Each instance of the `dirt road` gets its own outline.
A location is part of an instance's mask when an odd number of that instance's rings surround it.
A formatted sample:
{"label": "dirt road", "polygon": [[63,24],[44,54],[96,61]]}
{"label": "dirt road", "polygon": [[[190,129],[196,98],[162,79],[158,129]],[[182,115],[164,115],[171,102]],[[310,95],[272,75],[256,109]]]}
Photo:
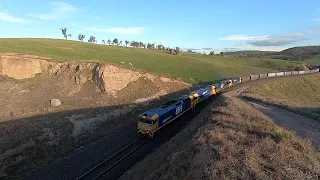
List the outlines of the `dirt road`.
{"label": "dirt road", "polygon": [[[241,99],[253,107],[260,110],[269,117],[277,124],[286,129],[292,131],[294,131],[297,136],[301,138],[306,138],[311,140],[315,151],[320,151],[320,122],[318,121],[284,109],[270,105],[265,104],[261,102],[255,102],[247,100]],[[252,83],[247,83],[249,84],[244,84],[235,88],[225,94],[229,96],[239,97],[242,91],[246,90]]]}
{"label": "dirt road", "polygon": [[259,109],[268,116],[276,123],[282,127],[295,132],[298,137],[310,139],[312,142],[315,149],[315,150],[320,151],[320,122],[306,117],[289,111],[284,109],[273,106],[268,105],[261,103],[255,102],[251,102],[247,100],[243,100],[248,103],[254,107]]}

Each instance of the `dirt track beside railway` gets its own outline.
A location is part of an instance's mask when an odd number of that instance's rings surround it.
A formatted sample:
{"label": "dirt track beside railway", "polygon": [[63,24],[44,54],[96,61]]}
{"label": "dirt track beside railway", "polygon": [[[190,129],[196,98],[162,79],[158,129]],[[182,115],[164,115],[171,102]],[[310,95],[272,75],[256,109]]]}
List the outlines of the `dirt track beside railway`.
{"label": "dirt track beside railway", "polygon": [[[254,82],[250,82],[237,87],[226,93],[227,97],[228,96],[236,97],[250,105],[254,108],[261,111],[270,118],[277,124],[282,127],[290,131],[293,131],[298,137],[303,138],[310,139],[313,144],[314,150],[320,152],[320,121],[315,120],[282,108],[275,106],[266,104],[262,102],[258,102],[253,100],[244,99],[240,97],[241,93],[247,89],[254,84],[259,84],[276,80],[279,80],[280,78],[274,79],[266,79],[256,83]],[[291,78],[290,77],[281,77],[284,78]],[[302,76],[308,76],[307,74]]]}

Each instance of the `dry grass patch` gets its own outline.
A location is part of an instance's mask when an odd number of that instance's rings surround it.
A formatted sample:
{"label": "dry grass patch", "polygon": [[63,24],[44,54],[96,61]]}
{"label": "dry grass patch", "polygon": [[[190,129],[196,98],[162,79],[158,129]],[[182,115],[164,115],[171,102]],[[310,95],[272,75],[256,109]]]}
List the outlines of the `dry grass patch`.
{"label": "dry grass patch", "polygon": [[293,133],[282,129],[277,126],[266,116],[240,100],[232,98],[228,98],[226,102],[226,106],[217,108],[218,113],[213,117],[213,121],[209,122],[202,133],[196,140],[196,148],[199,153],[206,151],[211,152],[209,158],[203,162],[204,172],[209,179],[317,179],[320,175],[320,158],[319,153],[312,152],[312,146],[309,141],[296,139]]}

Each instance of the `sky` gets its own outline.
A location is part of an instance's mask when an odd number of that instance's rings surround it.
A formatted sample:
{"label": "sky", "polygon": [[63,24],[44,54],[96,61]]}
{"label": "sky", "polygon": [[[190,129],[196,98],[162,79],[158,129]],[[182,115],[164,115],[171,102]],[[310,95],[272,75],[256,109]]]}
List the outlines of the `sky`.
{"label": "sky", "polygon": [[89,1],[73,0],[56,1],[36,0],[0,0],[0,38],[54,38],[63,39],[60,28],[67,28],[67,33],[73,35],[72,39],[77,40],[78,34],[83,33],[86,37],[95,36],[99,43],[103,40],[118,38],[120,40],[139,41],[160,44],[171,47],[179,46],[183,49],[213,50],[216,52],[234,50],[265,50],[278,51],[295,46],[314,45],[320,45],[320,5],[319,0],[270,0],[266,1],[258,0],[199,0],[195,1],[187,0],[163,0],[159,1],[141,0],[93,0]]}

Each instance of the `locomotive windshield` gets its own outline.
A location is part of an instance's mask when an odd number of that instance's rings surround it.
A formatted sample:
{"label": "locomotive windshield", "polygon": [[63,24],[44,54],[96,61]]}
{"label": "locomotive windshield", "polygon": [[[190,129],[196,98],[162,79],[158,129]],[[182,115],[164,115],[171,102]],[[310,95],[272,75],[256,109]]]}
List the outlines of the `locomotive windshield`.
{"label": "locomotive windshield", "polygon": [[140,122],[149,124],[153,124],[153,121],[149,119],[145,118],[141,118],[140,116],[139,120]]}

